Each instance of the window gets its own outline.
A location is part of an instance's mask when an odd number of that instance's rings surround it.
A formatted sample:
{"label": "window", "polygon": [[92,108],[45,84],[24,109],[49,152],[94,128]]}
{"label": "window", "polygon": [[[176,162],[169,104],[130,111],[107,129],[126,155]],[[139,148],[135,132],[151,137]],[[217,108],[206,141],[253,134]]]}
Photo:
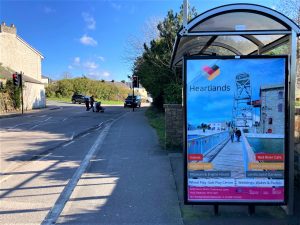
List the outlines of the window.
{"label": "window", "polygon": [[283,99],[283,91],[279,91],[278,94],[278,99]]}
{"label": "window", "polygon": [[272,118],[269,118],[268,120],[268,124],[272,124]]}
{"label": "window", "polygon": [[278,112],[282,112],[283,110],[283,104],[281,103],[279,104],[278,105]]}

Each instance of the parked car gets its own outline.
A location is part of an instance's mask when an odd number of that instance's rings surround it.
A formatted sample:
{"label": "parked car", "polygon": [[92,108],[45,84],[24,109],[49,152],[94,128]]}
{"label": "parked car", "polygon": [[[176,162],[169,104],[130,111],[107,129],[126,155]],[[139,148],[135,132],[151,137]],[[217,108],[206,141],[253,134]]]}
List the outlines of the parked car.
{"label": "parked car", "polygon": [[79,103],[80,104],[85,102],[86,96],[79,94],[75,94],[73,95],[71,100],[73,104]]}
{"label": "parked car", "polygon": [[124,108],[129,107],[141,107],[141,96],[129,96],[125,99],[124,104]]}

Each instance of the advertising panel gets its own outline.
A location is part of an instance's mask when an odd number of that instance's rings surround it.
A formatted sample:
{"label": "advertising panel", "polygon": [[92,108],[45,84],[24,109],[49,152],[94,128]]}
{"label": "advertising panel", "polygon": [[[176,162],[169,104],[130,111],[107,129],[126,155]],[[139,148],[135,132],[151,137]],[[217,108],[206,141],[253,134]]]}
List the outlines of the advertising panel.
{"label": "advertising panel", "polygon": [[219,57],[215,58],[193,57],[185,58],[184,64],[185,74],[185,143],[185,200],[187,204],[208,203],[235,203],[239,204],[254,203],[283,204],[286,198],[285,187],[285,152],[287,148],[286,134],[287,93],[286,78],[287,74],[286,69],[287,59],[284,55],[280,57]]}

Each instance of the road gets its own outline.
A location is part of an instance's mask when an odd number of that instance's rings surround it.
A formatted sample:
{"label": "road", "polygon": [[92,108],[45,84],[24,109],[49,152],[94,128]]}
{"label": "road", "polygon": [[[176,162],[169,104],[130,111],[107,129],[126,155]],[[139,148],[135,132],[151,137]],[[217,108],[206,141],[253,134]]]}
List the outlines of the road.
{"label": "road", "polygon": [[85,111],[84,105],[76,105],[65,103],[54,103],[52,102],[48,110],[20,117],[16,117],[0,120],[1,156],[0,166],[1,172],[6,173],[19,166],[24,164],[25,161],[47,154],[50,150],[55,148],[60,145],[70,145],[81,138],[98,128],[101,124],[116,118],[126,112],[122,107],[112,106],[106,107],[107,113],[94,113],[91,111]]}
{"label": "road", "polygon": [[1,167],[0,190],[0,224],[37,224],[48,225],[56,223],[61,224],[174,224],[182,224],[176,191],[169,161],[167,156],[161,153],[154,131],[150,128],[144,116],[144,108],[138,109],[133,113],[131,109],[118,106],[107,106],[104,113],[87,112],[83,105],[58,104],[49,109],[36,113],[19,117],[0,119],[1,127]]}

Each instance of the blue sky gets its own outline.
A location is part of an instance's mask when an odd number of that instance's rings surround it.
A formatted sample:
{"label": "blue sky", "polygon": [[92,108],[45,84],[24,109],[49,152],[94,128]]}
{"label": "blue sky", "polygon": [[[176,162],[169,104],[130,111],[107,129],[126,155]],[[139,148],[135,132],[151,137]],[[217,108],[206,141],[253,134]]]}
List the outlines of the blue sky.
{"label": "blue sky", "polygon": [[[94,79],[117,80],[115,81],[127,80],[127,75],[131,75],[132,61],[124,60],[129,57],[128,50],[128,42],[133,39],[142,41],[146,40],[143,32],[145,25],[152,21],[164,18],[168,11],[172,9],[173,11],[178,12],[183,0],[125,0],[121,1],[105,0],[83,1],[56,0],[50,1],[34,0],[28,1],[0,0],[0,16],[1,22],[5,21],[7,25],[14,24],[17,28],[18,35],[35,48],[42,53],[45,58],[42,64],[42,74],[53,79],[61,79],[64,73],[69,73],[73,77],[84,75]],[[250,0],[246,1],[240,0],[189,0],[190,5],[196,7],[198,14],[207,10],[220,5],[240,2],[258,4],[264,5],[272,8],[276,6],[277,0]]]}
{"label": "blue sky", "polygon": [[[276,59],[230,59],[224,60],[220,59],[192,60],[187,61],[187,119],[189,124],[198,125],[202,123],[217,122],[230,122],[232,117],[233,97],[236,90],[235,81],[235,76],[241,73],[246,73],[250,75],[250,82],[252,90],[252,100],[260,100],[259,94],[260,86],[267,85],[284,84],[285,68],[285,59],[278,58]],[[215,64],[218,65],[220,69],[220,74],[214,79],[210,81],[206,79],[206,77],[202,75],[201,71],[204,66],[210,66]],[[228,91],[191,91],[190,87],[200,87],[211,86],[226,86],[231,89]]]}

